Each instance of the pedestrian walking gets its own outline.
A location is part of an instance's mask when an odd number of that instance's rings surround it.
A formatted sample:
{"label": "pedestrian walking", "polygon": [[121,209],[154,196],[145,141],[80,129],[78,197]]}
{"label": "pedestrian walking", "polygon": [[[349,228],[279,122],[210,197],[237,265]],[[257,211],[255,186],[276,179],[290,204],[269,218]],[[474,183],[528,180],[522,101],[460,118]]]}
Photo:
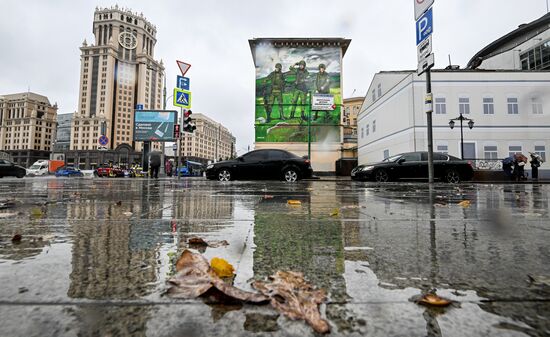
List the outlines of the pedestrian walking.
{"label": "pedestrian walking", "polygon": [[537,153],[533,153],[529,152],[530,153],[531,161],[530,160],[532,171],[532,179],[534,180],[538,180],[538,169],[543,162],[544,162],[541,157]]}
{"label": "pedestrian walking", "polygon": [[515,161],[513,156],[512,156],[505,158],[502,162],[502,168],[507,177],[511,179],[512,180],[514,180],[513,171],[513,167],[514,161]]}
{"label": "pedestrian walking", "polygon": [[527,157],[520,153],[516,153],[514,156],[514,176],[516,181],[520,181],[525,180],[525,174],[524,167],[528,160],[528,158]]}
{"label": "pedestrian walking", "polygon": [[161,154],[156,151],[152,151],[154,152],[150,152],[149,156],[150,176],[151,177],[158,178],[159,169],[161,165]]}
{"label": "pedestrian walking", "polygon": [[167,160],[165,164],[165,172],[170,178],[172,175],[172,164],[170,160]]}

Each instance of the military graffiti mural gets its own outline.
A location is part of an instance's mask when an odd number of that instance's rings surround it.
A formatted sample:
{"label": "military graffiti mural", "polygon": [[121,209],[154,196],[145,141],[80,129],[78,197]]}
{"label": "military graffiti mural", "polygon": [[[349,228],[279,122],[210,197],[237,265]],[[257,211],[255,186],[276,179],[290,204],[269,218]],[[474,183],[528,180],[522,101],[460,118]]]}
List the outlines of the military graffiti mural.
{"label": "military graffiti mural", "polygon": [[[308,142],[308,120],[311,119],[311,138],[312,142],[331,141],[339,141],[339,135],[340,113],[342,100],[341,95],[341,47],[278,47],[259,45],[255,49],[256,79],[256,97],[255,120],[256,142]],[[312,100],[321,94],[335,104],[318,110],[312,110]]]}

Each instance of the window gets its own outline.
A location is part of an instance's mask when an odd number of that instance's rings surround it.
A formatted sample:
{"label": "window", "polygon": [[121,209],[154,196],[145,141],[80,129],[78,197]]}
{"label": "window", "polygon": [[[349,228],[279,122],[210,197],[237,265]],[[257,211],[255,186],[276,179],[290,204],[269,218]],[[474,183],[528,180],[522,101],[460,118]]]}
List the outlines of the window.
{"label": "window", "polygon": [[470,114],[470,101],[468,97],[460,97],[459,100],[459,112],[462,114]]}
{"label": "window", "polygon": [[539,154],[543,161],[546,161],[545,152],[545,146],[543,145],[535,145],[534,149],[535,149],[534,153]]}
{"label": "window", "polygon": [[494,113],[494,99],[491,97],[484,97],[483,100],[483,113],[487,115],[493,115]]}
{"label": "window", "polygon": [[519,114],[518,100],[517,97],[509,97],[508,99],[507,97],[507,102],[508,114]]}
{"label": "window", "polygon": [[512,156],[517,153],[521,153],[522,151],[522,146],[520,145],[512,145],[510,146],[509,147],[509,156]]}
{"label": "window", "polygon": [[378,97],[381,97],[382,95],[382,91],[381,84],[378,84],[377,88],[378,90]]}
{"label": "window", "polygon": [[446,114],[446,98],[442,97],[437,97],[439,98],[435,98],[435,108],[436,114]]}
{"label": "window", "polygon": [[369,124],[367,124],[366,127],[366,136],[370,135],[369,134]]}
{"label": "window", "polygon": [[448,145],[437,145],[437,152],[448,154]]}
{"label": "window", "polygon": [[497,145],[487,145],[485,146],[484,147],[484,158],[487,159],[498,159]]}
{"label": "window", "polygon": [[362,126],[361,131],[361,138],[364,138],[364,129]]}
{"label": "window", "polygon": [[383,158],[385,159],[389,158],[389,150],[387,149],[383,151]]}
{"label": "window", "polygon": [[376,101],[376,92],[374,88],[372,91],[372,98],[373,102]]}
{"label": "window", "polygon": [[372,132],[374,133],[376,130],[376,123],[375,119],[372,123]]}
{"label": "window", "polygon": [[543,114],[543,109],[541,100],[537,97],[532,97],[531,99],[532,109],[532,113],[535,114]]}

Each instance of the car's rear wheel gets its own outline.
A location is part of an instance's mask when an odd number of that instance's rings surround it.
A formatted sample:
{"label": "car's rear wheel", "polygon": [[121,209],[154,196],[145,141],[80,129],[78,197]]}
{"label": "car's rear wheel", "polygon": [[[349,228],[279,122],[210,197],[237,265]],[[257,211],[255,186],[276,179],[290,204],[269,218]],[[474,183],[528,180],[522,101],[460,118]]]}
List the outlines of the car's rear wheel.
{"label": "car's rear wheel", "polygon": [[385,182],[389,181],[389,176],[386,170],[382,169],[379,169],[374,172],[374,177],[375,181],[380,182]]}
{"label": "car's rear wheel", "polygon": [[25,175],[26,174],[22,172],[18,172],[16,175],[17,178],[23,178]]}
{"label": "car's rear wheel", "polygon": [[455,184],[460,182],[461,180],[460,175],[457,170],[453,169],[450,169],[446,171],[444,179],[446,182]]}
{"label": "car's rear wheel", "polygon": [[231,172],[227,169],[221,169],[218,173],[218,180],[221,181],[230,181],[232,177],[231,176]]}
{"label": "car's rear wheel", "polygon": [[299,176],[298,171],[294,168],[286,168],[283,172],[283,179],[287,182],[294,182],[298,180]]}

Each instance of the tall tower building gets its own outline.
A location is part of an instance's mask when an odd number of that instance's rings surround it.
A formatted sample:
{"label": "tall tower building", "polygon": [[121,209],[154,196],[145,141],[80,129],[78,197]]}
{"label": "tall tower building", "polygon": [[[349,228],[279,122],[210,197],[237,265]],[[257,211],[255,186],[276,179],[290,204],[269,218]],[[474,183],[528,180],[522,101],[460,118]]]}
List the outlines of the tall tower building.
{"label": "tall tower building", "polygon": [[[77,111],[72,121],[70,150],[95,150],[99,148],[98,140],[101,135],[108,136],[109,142],[105,147],[112,150],[123,144],[127,144],[135,150],[141,150],[141,143],[133,142],[133,122],[136,105],[140,104],[145,109],[162,109],[163,97],[164,67],[162,61],[158,62],[154,58],[154,49],[156,42],[156,28],[144,16],[116,6],[109,8],[96,8],[94,13],[93,30],[95,43],[88,45],[85,39],[81,47],[81,64],[80,91]],[[158,148],[158,143],[152,145]]]}

